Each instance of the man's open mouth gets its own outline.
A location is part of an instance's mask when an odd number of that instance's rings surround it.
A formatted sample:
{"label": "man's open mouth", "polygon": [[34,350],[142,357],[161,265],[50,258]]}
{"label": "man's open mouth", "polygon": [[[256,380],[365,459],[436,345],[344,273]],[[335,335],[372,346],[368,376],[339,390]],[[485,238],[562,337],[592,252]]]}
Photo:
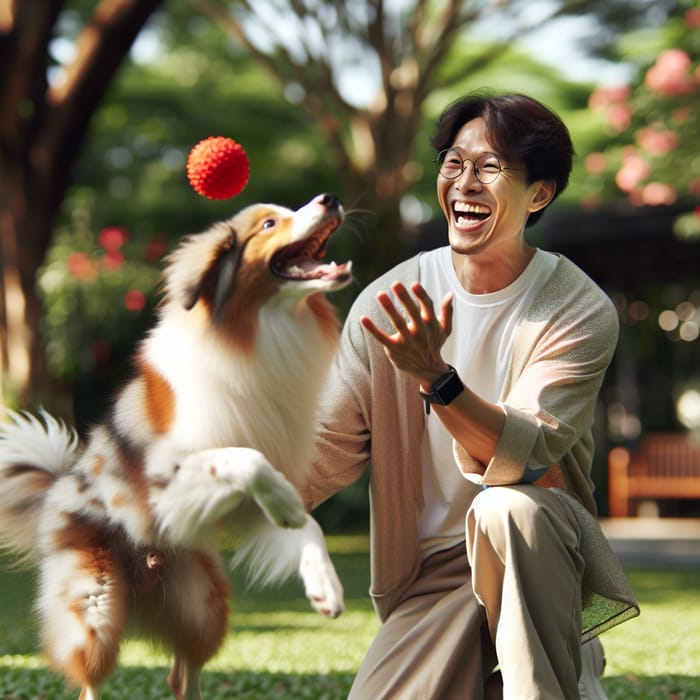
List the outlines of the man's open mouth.
{"label": "man's open mouth", "polygon": [[491,209],[485,205],[473,204],[461,202],[454,202],[452,206],[453,214],[457,223],[464,225],[480,223],[491,215]]}
{"label": "man's open mouth", "polygon": [[351,279],[351,262],[340,264],[334,262],[323,263],[329,238],[341,223],[342,217],[333,217],[323,223],[321,227],[313,232],[305,239],[291,244],[281,249],[274,255],[270,266],[273,274],[283,279],[294,281],[319,280],[341,282]]}

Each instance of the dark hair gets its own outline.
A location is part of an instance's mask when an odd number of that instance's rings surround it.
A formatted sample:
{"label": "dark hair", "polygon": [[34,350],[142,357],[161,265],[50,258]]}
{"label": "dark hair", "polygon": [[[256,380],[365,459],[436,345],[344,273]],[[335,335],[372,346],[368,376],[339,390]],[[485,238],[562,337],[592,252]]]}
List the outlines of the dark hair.
{"label": "dark hair", "polygon": [[[523,162],[527,170],[527,183],[543,180],[553,181],[556,185],[555,198],[567,187],[574,154],[573,145],[567,128],[558,115],[541,103],[525,95],[515,93],[498,95],[481,91],[466,96],[449,105],[439,117],[431,142],[438,152],[452,145],[457,134],[467,122],[480,117],[485,120],[487,138],[499,154],[510,160]],[[534,224],[543,213],[544,209],[530,214],[526,225]]]}

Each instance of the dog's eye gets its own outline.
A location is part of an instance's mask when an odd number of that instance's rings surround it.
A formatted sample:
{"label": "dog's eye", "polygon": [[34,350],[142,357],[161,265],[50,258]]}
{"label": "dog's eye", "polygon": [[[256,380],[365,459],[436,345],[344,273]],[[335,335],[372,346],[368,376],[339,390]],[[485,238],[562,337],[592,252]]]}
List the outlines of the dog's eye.
{"label": "dog's eye", "polygon": [[276,226],[277,222],[275,218],[269,218],[264,221],[262,225],[262,229],[264,230],[268,230]]}

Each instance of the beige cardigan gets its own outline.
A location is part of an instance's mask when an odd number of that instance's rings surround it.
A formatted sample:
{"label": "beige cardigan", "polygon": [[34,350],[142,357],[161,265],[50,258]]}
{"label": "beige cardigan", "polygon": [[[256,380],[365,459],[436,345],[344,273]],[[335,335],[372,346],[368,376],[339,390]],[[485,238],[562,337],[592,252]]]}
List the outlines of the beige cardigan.
{"label": "beige cardigan", "polygon": [[[518,328],[500,404],[506,412],[505,426],[494,455],[485,472],[484,483],[490,486],[521,483],[525,472],[560,465],[547,471],[575,511],[586,536],[582,552],[586,561],[584,627],[585,639],[639,612],[621,567],[594,519],[595,507],[590,471],[593,453],[592,424],[597,395],[618,338],[618,316],[608,297],[574,264],[560,256],[557,267]],[[311,509],[359,478],[370,462],[371,538],[371,596],[380,618],[384,621],[417,574],[419,568],[418,515],[423,508],[421,450],[424,421],[423,404],[413,379],[392,367],[380,345],[360,326],[359,317],[366,314],[381,325],[386,317],[374,299],[379,290],[387,290],[395,279],[409,284],[419,278],[418,256],[403,262],[363,290],[355,302],[344,325],[340,347],[322,397],[318,441],[318,455],[310,475],[304,500]],[[469,470],[470,457],[458,448],[462,469]]]}

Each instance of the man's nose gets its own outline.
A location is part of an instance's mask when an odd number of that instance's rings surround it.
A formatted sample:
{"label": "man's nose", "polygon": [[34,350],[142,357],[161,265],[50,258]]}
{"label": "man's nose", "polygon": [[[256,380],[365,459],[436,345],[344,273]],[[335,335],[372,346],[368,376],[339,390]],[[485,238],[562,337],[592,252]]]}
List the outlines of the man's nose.
{"label": "man's nose", "polygon": [[479,189],[483,183],[476,177],[477,171],[476,166],[472,161],[464,160],[462,173],[460,175],[457,179],[457,185],[459,189],[466,187],[470,189]]}

